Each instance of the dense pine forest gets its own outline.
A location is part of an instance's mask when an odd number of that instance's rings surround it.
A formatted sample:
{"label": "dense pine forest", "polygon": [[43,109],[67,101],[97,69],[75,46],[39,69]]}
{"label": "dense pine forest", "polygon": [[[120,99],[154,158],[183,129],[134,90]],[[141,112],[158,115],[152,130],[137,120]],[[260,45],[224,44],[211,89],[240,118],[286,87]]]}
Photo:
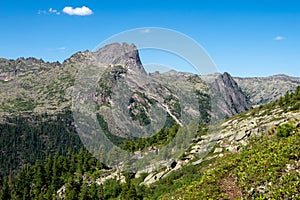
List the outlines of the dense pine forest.
{"label": "dense pine forest", "polygon": [[19,167],[25,164],[34,164],[36,160],[45,160],[50,155],[58,154],[61,155],[66,155],[68,148],[71,147],[74,152],[76,152],[83,147],[80,139],[76,132],[70,111],[53,116],[45,114],[40,116],[28,115],[19,115],[8,117],[7,118],[4,123],[0,123],[0,147],[1,151],[0,158],[1,165],[0,166],[0,176],[6,175],[10,172],[12,172]]}

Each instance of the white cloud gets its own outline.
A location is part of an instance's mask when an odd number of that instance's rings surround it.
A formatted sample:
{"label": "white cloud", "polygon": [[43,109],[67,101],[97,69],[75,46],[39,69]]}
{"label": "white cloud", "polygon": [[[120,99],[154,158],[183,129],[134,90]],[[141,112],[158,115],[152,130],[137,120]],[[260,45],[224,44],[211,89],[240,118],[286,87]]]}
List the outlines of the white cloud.
{"label": "white cloud", "polygon": [[59,15],[60,15],[60,12],[55,9],[51,8],[50,7],[48,11],[50,12],[48,13],[53,13]]}
{"label": "white cloud", "polygon": [[58,50],[62,50],[62,51],[67,49],[65,48],[67,47],[62,47],[58,48]]}
{"label": "white cloud", "polygon": [[273,39],[277,41],[285,40],[286,38],[282,36],[277,36]]}
{"label": "white cloud", "polygon": [[85,16],[93,14],[93,11],[89,8],[85,6],[75,8],[68,6],[66,7],[64,7],[63,12],[69,15],[72,15]]}

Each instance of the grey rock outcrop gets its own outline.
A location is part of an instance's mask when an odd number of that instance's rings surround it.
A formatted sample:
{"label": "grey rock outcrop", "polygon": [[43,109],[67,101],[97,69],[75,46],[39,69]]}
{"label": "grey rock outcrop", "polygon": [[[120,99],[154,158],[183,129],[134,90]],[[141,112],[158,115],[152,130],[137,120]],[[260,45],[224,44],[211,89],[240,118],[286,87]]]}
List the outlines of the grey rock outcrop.
{"label": "grey rock outcrop", "polygon": [[216,74],[205,76],[200,77],[208,83],[211,93],[212,106],[212,110],[214,113],[216,119],[225,118],[244,111],[249,109],[251,107],[251,103],[238,85],[234,80],[229,74],[225,72],[224,74]]}
{"label": "grey rock outcrop", "polygon": [[242,78],[236,77],[234,79],[249,99],[253,105],[261,104],[265,104],[275,100],[284,95],[286,92],[291,91],[295,91],[296,87],[300,85],[300,78],[298,77],[293,77],[285,75],[276,75],[272,76],[266,77]]}
{"label": "grey rock outcrop", "polygon": [[21,57],[15,60],[11,59],[8,59],[0,58],[0,80],[8,81],[13,79],[18,75],[23,75],[31,73],[38,73],[43,71],[47,71],[55,67],[59,67],[62,65],[58,62],[51,62],[53,63],[43,61],[42,59],[37,59],[32,57],[26,58]]}
{"label": "grey rock outcrop", "polygon": [[92,54],[97,58],[97,62],[99,62],[105,64],[121,64],[129,68],[134,68],[145,74],[146,73],[142,65],[137,48],[134,44],[130,44],[124,43],[120,44],[118,43],[115,43],[104,46]]}

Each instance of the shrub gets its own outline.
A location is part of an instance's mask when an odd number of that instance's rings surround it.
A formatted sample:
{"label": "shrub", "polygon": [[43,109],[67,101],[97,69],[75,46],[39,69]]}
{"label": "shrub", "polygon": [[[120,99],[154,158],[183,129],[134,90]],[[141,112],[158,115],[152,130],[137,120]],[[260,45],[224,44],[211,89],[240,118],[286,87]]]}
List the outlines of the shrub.
{"label": "shrub", "polygon": [[296,127],[291,123],[288,123],[281,125],[277,128],[276,133],[277,136],[280,137],[287,137],[291,135],[292,131],[296,129]]}

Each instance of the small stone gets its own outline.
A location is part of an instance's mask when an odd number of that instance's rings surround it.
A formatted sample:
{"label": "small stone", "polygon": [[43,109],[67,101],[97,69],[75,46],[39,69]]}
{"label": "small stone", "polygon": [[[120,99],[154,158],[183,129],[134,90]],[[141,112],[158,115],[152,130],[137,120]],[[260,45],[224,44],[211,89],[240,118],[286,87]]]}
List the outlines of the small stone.
{"label": "small stone", "polygon": [[196,165],[200,164],[203,160],[204,159],[199,159],[199,160],[192,162],[191,165]]}
{"label": "small stone", "polygon": [[227,150],[230,152],[237,152],[238,150],[238,146],[230,146],[226,148],[228,149]]}
{"label": "small stone", "polygon": [[236,135],[235,140],[237,141],[241,140],[248,134],[245,132],[240,132]]}
{"label": "small stone", "polygon": [[213,153],[221,153],[223,150],[223,148],[216,148]]}
{"label": "small stone", "polygon": [[234,120],[233,119],[232,124],[237,124],[238,122],[237,118],[236,120]]}
{"label": "small stone", "polygon": [[244,140],[242,140],[238,142],[243,146],[246,146],[248,143]]}

